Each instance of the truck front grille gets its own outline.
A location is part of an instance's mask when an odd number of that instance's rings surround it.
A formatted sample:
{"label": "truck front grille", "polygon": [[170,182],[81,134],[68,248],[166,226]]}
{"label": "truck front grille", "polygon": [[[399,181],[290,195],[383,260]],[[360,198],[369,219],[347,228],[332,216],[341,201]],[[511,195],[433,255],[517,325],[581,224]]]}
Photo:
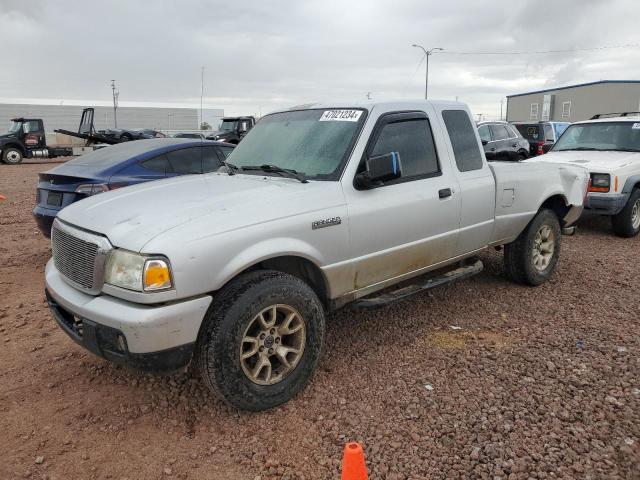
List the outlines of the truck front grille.
{"label": "truck front grille", "polygon": [[53,260],[56,267],[65,277],[81,287],[88,290],[93,290],[98,287],[95,274],[96,262],[99,252],[99,247],[98,243],[94,243],[77,237],[59,228],[54,224],[51,235]]}

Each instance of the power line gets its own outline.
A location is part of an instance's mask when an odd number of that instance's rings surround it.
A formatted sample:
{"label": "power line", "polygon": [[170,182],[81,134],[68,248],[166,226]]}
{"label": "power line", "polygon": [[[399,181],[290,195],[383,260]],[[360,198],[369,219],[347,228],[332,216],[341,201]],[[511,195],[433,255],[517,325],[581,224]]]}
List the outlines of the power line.
{"label": "power line", "polygon": [[530,51],[500,52],[469,52],[445,50],[444,51],[436,52],[440,55],[444,54],[463,55],[520,55],[543,54],[569,53],[612,49],[631,48],[635,48],[640,47],[640,44],[626,44],[622,45],[605,46],[588,48],[580,48],[561,50]]}

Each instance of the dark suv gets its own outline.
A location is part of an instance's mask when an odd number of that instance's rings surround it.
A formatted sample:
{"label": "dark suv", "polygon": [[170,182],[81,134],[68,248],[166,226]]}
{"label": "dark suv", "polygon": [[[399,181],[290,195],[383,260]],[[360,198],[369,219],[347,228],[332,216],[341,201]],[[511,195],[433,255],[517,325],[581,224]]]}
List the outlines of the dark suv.
{"label": "dark suv", "polygon": [[529,152],[531,156],[539,155],[547,153],[570,124],[569,122],[559,122],[542,121],[538,122],[511,122],[521,134],[529,143]]}
{"label": "dark suv", "polygon": [[486,158],[490,161],[494,160],[513,161],[523,160],[529,157],[529,144],[515,128],[507,122],[497,121],[478,122],[477,128],[484,148]]}
{"label": "dark suv", "polygon": [[223,117],[219,130],[208,135],[206,138],[212,140],[234,144],[238,144],[242,139],[256,123],[255,117],[251,116],[243,116],[239,117]]}

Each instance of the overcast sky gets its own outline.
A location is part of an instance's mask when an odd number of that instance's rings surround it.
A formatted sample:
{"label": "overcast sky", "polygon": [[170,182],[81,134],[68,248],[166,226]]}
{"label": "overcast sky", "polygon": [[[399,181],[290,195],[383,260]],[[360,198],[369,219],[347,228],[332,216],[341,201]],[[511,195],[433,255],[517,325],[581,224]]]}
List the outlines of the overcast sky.
{"label": "overcast sky", "polygon": [[[422,52],[410,45],[416,43],[453,52],[506,52],[585,48],[640,43],[637,0],[473,1],[386,0],[208,1],[204,0],[152,1],[0,0],[0,59],[0,101],[49,101],[93,105],[111,102],[110,79],[117,79],[122,107],[139,102],[200,106],[201,67],[205,66],[204,107],[224,108],[226,114],[263,114],[275,109],[319,100],[364,99],[368,91],[374,100],[421,98],[424,93],[424,62],[420,64]],[[467,101],[475,112],[498,118],[503,96],[543,88],[606,79],[640,79],[640,47],[541,55],[482,55],[434,54],[430,61],[429,97]]]}

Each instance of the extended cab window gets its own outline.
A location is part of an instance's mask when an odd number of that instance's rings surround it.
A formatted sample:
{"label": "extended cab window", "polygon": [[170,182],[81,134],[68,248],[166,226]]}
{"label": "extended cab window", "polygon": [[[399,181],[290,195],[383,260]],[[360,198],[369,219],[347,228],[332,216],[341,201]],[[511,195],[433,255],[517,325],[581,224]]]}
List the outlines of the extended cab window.
{"label": "extended cab window", "polygon": [[466,111],[462,110],[443,110],[442,114],[453,149],[457,167],[459,171],[463,172],[481,169],[483,166],[482,155],[479,148],[473,126]]}
{"label": "extended cab window", "polygon": [[400,181],[413,177],[422,178],[440,173],[437,156],[429,122],[427,118],[415,118],[388,123],[382,127],[369,156],[375,156],[387,154],[391,152],[398,152],[402,166],[402,177]]}
{"label": "extended cab window", "polygon": [[202,173],[202,163],[203,161],[201,148],[197,147],[192,147],[173,151],[166,153],[167,157],[173,172],[184,174],[189,174]]}

